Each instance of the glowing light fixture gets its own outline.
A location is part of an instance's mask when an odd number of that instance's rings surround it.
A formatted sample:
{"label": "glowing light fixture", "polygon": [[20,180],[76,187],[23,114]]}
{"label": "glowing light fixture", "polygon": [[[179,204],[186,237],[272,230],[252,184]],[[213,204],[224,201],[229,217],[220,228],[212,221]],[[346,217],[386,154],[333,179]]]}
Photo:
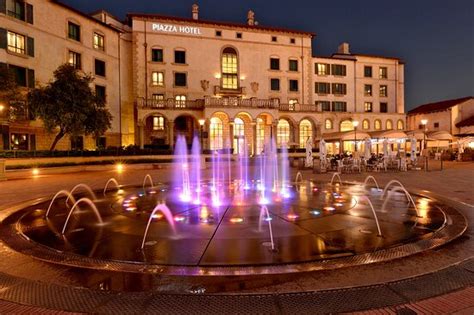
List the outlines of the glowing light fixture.
{"label": "glowing light fixture", "polygon": [[124,169],[124,168],[123,164],[119,163],[117,164],[116,165],[116,169],[118,173],[122,173]]}
{"label": "glowing light fixture", "polygon": [[242,223],[244,221],[243,218],[239,217],[233,217],[235,218],[231,218],[230,221],[232,223]]}
{"label": "glowing light fixture", "polygon": [[35,176],[39,175],[39,173],[40,173],[38,168],[33,168],[32,170],[32,174]]}

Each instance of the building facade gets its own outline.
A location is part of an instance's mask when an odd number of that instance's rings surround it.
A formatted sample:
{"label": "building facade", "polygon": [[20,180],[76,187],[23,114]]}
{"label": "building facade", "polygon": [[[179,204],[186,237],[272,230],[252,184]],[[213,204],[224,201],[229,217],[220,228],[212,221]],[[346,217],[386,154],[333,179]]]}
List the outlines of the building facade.
{"label": "building facade", "polygon": [[[142,147],[172,147],[178,134],[183,134],[190,144],[194,135],[200,135],[205,149],[233,148],[234,153],[260,154],[267,140],[274,137],[278,145],[303,147],[310,137],[313,141],[324,138],[337,139],[337,133],[344,133],[354,128],[353,120],[361,122],[358,128],[365,133],[405,129],[404,98],[404,64],[400,59],[349,53],[349,44],[343,43],[336,53],[327,57],[314,57],[312,47],[313,33],[258,25],[253,12],[249,10],[246,23],[224,23],[199,19],[199,6],[193,5],[190,18],[171,17],[152,14],[129,14],[123,23],[103,10],[89,16],[54,1],[34,1],[4,0],[5,10],[0,6],[0,25],[4,32],[15,32],[35,39],[35,57],[20,54],[0,45],[0,62],[14,66],[23,65],[35,71],[36,84],[49,81],[55,68],[65,62],[74,62],[74,53],[80,54],[82,70],[96,76],[95,84],[106,87],[107,103],[114,117],[112,129],[106,135],[106,145],[126,145],[134,143]],[[11,15],[6,7],[12,3],[21,3],[24,7],[33,6],[34,24],[30,25]],[[45,148],[40,144],[41,123],[28,121],[27,125],[36,133],[36,149]],[[334,151],[353,150],[353,142],[336,142]],[[96,74],[96,60],[105,61],[106,76]],[[70,23],[79,26],[80,40],[70,38]],[[95,48],[96,33],[103,36],[104,49]],[[9,123],[7,139],[12,139],[17,123]],[[94,147],[91,139],[86,147]],[[65,140],[62,148],[69,148]],[[46,144],[49,138],[42,136]]]}

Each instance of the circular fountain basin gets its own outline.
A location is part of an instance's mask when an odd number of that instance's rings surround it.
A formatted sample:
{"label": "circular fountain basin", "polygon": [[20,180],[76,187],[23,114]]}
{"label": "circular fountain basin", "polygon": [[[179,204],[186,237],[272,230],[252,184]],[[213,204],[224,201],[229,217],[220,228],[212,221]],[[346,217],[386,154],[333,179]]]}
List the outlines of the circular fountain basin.
{"label": "circular fountain basin", "polygon": [[[276,187],[274,191],[262,191],[257,181],[246,186],[238,183],[218,183],[218,188],[203,180],[198,192],[192,190],[188,196],[164,183],[152,188],[127,187],[117,191],[110,190],[104,195],[100,192],[96,192],[99,199],[94,202],[103,220],[102,224],[87,204],[81,205],[72,214],[63,235],[64,224],[71,208],[64,198],[55,199],[47,219],[45,215],[51,200],[45,200],[12,212],[1,224],[0,237],[12,248],[40,259],[62,264],[98,269],[190,275],[277,273],[341,267],[348,264],[367,263],[400,257],[438,246],[462,234],[466,227],[461,224],[454,224],[463,218],[454,210],[426,197],[413,196],[416,207],[400,192],[392,193],[389,201],[381,200],[382,191],[357,185],[333,185],[308,181]],[[371,200],[380,224],[381,236],[366,196]],[[166,204],[165,211],[153,211],[157,204]],[[148,234],[144,235],[149,222]]]}

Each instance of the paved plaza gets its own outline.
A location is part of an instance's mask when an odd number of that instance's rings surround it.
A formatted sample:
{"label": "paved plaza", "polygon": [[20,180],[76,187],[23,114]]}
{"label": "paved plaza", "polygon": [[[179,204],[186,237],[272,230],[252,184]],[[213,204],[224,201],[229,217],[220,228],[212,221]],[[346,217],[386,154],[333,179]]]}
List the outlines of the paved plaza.
{"label": "paved plaza", "polygon": [[[380,313],[451,313],[468,314],[473,311],[474,292],[472,288],[474,281],[474,248],[472,223],[474,219],[474,163],[448,162],[443,171],[420,171],[371,173],[382,187],[393,178],[401,181],[409,191],[443,201],[448,200],[468,219],[469,227],[463,236],[441,247],[404,258],[378,263],[360,265],[332,270],[322,270],[297,274],[246,277],[230,276],[222,278],[208,277],[183,277],[151,275],[146,277],[122,275],[124,281],[138,281],[138,287],[128,288],[131,292],[114,293],[115,287],[107,289],[94,287],[94,272],[86,272],[64,266],[56,266],[27,257],[22,257],[21,264],[13,267],[4,261],[1,268],[0,313],[16,310],[25,313],[37,312],[52,313],[59,311],[113,313],[115,309],[125,313],[189,313],[199,304],[203,313],[239,313],[250,312],[273,313],[319,313],[365,311],[371,309],[380,309]],[[153,169],[147,165],[126,165],[122,173],[104,166],[102,170],[75,173],[75,168],[65,168],[63,174],[47,174],[48,170],[41,170],[39,175],[33,176],[30,171],[14,171],[7,174],[10,180],[0,183],[0,209],[6,209],[21,202],[52,195],[62,189],[69,189],[77,183],[84,183],[98,190],[103,189],[105,182],[111,177],[115,177],[120,184],[141,186],[144,176],[149,173],[155,181],[168,182],[172,172],[171,168]],[[304,179],[326,182],[330,181],[332,174],[315,174],[310,170],[301,171]],[[342,174],[343,182],[362,182],[368,174]],[[83,276],[89,277],[91,281],[78,281]],[[290,175],[294,178],[297,170],[293,168]],[[151,291],[139,292],[144,288],[151,288]],[[35,292],[32,297],[26,292]],[[10,252],[4,248],[4,254]],[[81,304],[82,299],[88,303]]]}

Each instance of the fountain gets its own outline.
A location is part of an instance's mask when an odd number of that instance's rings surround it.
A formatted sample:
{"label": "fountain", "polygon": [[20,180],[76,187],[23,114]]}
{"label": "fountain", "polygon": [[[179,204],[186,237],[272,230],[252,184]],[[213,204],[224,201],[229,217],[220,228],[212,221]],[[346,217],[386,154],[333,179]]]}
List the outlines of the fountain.
{"label": "fountain", "polygon": [[271,246],[271,250],[273,251],[275,250],[273,236],[273,232],[271,223],[272,219],[269,213],[268,209],[264,204],[261,208],[260,212],[259,219],[258,231],[261,232],[262,230],[262,226],[263,215],[267,214],[264,220],[268,222],[270,238]]}
{"label": "fountain", "polygon": [[378,232],[378,236],[383,237],[379,222],[379,220],[377,214],[371,201],[368,196],[363,196],[363,197],[368,203],[373,214],[376,224]]}
{"label": "fountain", "polygon": [[369,180],[372,180],[375,184],[378,191],[380,191],[380,189],[378,183],[374,177],[375,176],[370,175],[366,177],[363,184],[364,188],[366,186]]}
{"label": "fountain", "polygon": [[78,208],[78,205],[82,203],[89,205],[95,214],[99,222],[99,224],[103,224],[103,221],[99,211],[94,203],[91,199],[85,198],[81,198],[75,203],[69,212],[69,213],[63,226],[63,228],[61,234],[64,235],[69,221],[71,216],[76,208]]}
{"label": "fountain", "polygon": [[421,216],[415,202],[409,192],[402,186],[397,186],[399,187],[395,187],[391,190],[390,190],[388,195],[385,199],[382,207],[381,212],[386,212],[386,210],[385,209],[388,202],[395,193],[396,192],[403,192],[409,201],[413,206],[416,212],[417,216],[417,218],[423,218],[423,216]]}
{"label": "fountain", "polygon": [[295,179],[295,183],[299,183],[303,181],[303,177],[301,172],[298,172],[296,175]]}
{"label": "fountain", "polygon": [[47,218],[53,204],[56,199],[57,198],[62,195],[67,197],[66,202],[66,206],[69,199],[73,201],[73,204],[77,202],[75,200],[74,198],[70,192],[66,190],[61,190],[55,194],[51,201],[45,214],[45,218]]}
{"label": "fountain", "polygon": [[174,224],[173,217],[170,210],[169,209],[165,204],[158,204],[153,210],[150,215],[146,226],[141,245],[141,249],[143,250],[148,233],[150,225],[153,219],[155,214],[159,211],[163,214],[170,225],[172,229],[174,234],[176,234],[176,232]]}
{"label": "fountain", "polygon": [[113,183],[116,187],[119,191],[120,190],[120,186],[116,179],[114,178],[110,178],[106,183],[103,191],[103,195],[105,196],[107,191],[107,187],[108,189],[109,184]]}
{"label": "fountain", "polygon": [[334,178],[337,177],[339,180],[339,184],[342,185],[342,181],[339,173],[335,172],[337,173],[333,173],[330,184],[333,185]]}
{"label": "fountain", "polygon": [[92,200],[96,200],[97,199],[95,194],[89,186],[85,184],[81,183],[75,186],[74,186],[70,192],[70,194],[66,200],[66,204],[69,201],[70,197],[71,196],[72,196],[74,192],[80,188],[84,188],[88,194],[92,197]]}
{"label": "fountain", "polygon": [[142,186],[143,190],[145,190],[147,181],[148,179],[148,184],[149,182],[151,188],[155,187],[154,186],[153,180],[150,174],[146,174],[144,178]]}

